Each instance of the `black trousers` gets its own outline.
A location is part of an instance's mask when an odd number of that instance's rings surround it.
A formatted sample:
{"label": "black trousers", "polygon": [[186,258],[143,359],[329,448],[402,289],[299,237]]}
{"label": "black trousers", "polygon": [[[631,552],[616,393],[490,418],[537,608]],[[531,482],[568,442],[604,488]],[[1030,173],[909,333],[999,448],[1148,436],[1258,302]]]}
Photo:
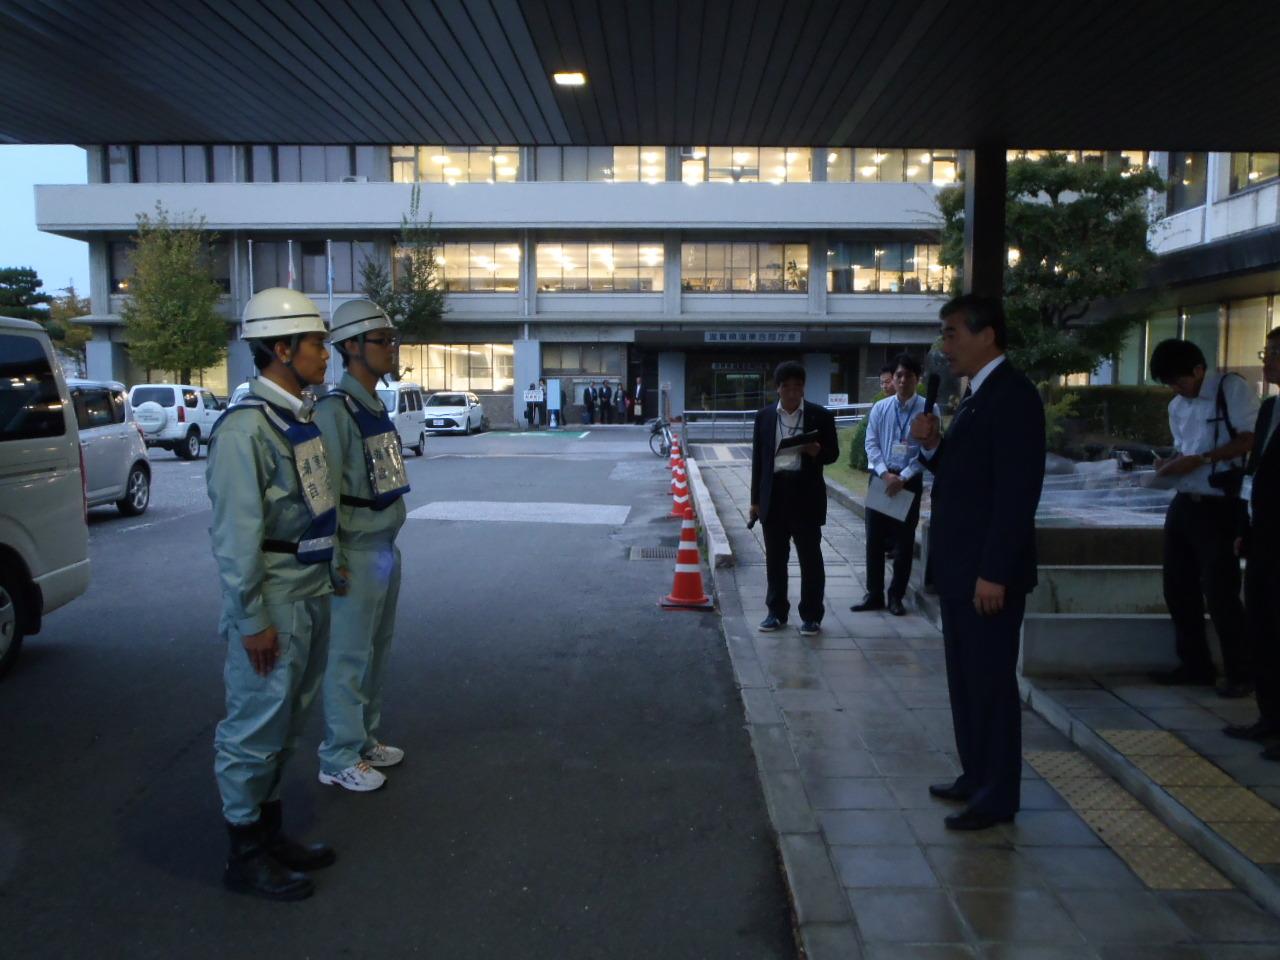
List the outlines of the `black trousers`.
{"label": "black trousers", "polygon": [[801,573],[799,612],[802,621],[821,623],[824,611],[825,571],[821,550],[821,526],[810,518],[811,510],[802,501],[796,474],[781,473],[774,474],[767,521],[763,525],[765,547],[767,582],[766,605],[769,613],[783,620],[787,619],[790,609],[788,594],[788,569],[791,541],[794,540]]}
{"label": "black trousers", "polygon": [[915,493],[915,499],[905,520],[901,521],[873,510],[865,510],[866,549],[866,577],[867,593],[873,598],[884,599],[884,571],[886,551],[893,550],[893,572],[888,594],[889,598],[900,600],[906,595],[913,563],[915,533],[919,520],[921,493],[923,489],[923,477],[915,476],[907,483],[899,496],[907,496],[909,491]]}
{"label": "black trousers", "polygon": [[1246,639],[1239,562],[1233,551],[1233,543],[1240,530],[1240,514],[1244,506],[1238,499],[1212,496],[1197,497],[1179,493],[1169,505],[1164,527],[1163,560],[1163,595],[1175,626],[1177,655],[1187,669],[1210,676],[1215,672],[1207,640],[1204,619],[1206,602],[1221,645],[1226,676],[1230,682],[1244,682],[1253,679]]}
{"label": "black trousers", "polygon": [[1251,546],[1244,579],[1245,608],[1249,634],[1251,658],[1255,676],[1257,704],[1262,718],[1280,724],[1280,545],[1272,545],[1264,549],[1255,541]]}
{"label": "black trousers", "polygon": [[1011,816],[1019,810],[1021,773],[1021,707],[1016,678],[1020,633],[1026,602],[1025,595],[1007,596],[1003,610],[992,618],[977,613],[971,597],[941,599],[945,657],[954,731],[962,772],[957,785],[971,793],[970,810],[995,817]]}

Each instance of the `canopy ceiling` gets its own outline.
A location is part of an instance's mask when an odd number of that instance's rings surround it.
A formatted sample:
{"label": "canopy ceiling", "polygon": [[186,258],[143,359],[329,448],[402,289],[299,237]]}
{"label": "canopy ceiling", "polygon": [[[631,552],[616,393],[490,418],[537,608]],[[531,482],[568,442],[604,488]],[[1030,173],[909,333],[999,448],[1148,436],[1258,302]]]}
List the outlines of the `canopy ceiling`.
{"label": "canopy ceiling", "polygon": [[[970,146],[983,142],[1026,147],[1280,150],[1280,19],[1272,2],[1240,0],[1212,3],[1136,0],[1007,0],[395,0],[0,0],[0,140],[35,143],[180,142],[282,142],[323,143]],[[549,77],[556,70],[582,70],[589,80],[583,88],[557,88]]]}

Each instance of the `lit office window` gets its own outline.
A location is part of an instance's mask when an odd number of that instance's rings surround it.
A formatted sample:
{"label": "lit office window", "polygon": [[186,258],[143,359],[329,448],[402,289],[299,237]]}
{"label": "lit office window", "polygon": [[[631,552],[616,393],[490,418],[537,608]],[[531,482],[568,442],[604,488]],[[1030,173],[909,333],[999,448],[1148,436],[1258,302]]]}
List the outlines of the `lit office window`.
{"label": "lit office window", "polygon": [[806,243],[792,243],[772,241],[756,242],[712,242],[690,241],[682,244],[682,291],[689,293],[805,293],[808,287],[808,247]]}
{"label": "lit office window", "polygon": [[[518,243],[498,241],[452,241],[436,246],[435,251],[438,277],[447,293],[515,293],[519,289],[520,247]],[[397,248],[394,260],[394,273],[397,280],[403,271],[409,253],[403,248]]]}
{"label": "lit office window", "polygon": [[1234,193],[1277,179],[1280,175],[1280,153],[1237,152],[1231,154],[1230,192]]}
{"label": "lit office window", "polygon": [[1167,213],[1173,214],[1204,205],[1206,201],[1207,185],[1206,175],[1207,153],[1201,152],[1175,152],[1169,154],[1168,194]]}
{"label": "lit office window", "polygon": [[535,153],[535,178],[539,181],[608,182],[641,182],[654,183],[666,180],[666,148],[657,146],[605,146],[601,147],[538,147]]}
{"label": "lit office window", "polygon": [[405,380],[417,383],[428,391],[504,392],[512,389],[514,382],[514,352],[512,344],[402,344],[399,350],[399,363]]}
{"label": "lit office window", "polygon": [[663,248],[660,240],[649,241],[540,242],[537,246],[537,283],[539,292],[590,292],[641,293],[660,292],[663,288]]}
{"label": "lit office window", "polygon": [[807,182],[812,180],[812,150],[807,147],[717,146],[682,147],[682,180],[687,183],[712,182],[770,182],[774,183]]}
{"label": "lit office window", "polygon": [[391,147],[392,178],[394,182],[463,183],[513,182],[518,178],[520,148],[512,146],[485,146],[457,147],[400,145]]}
{"label": "lit office window", "polygon": [[135,247],[135,243],[124,241],[114,241],[109,244],[110,264],[110,289],[113,294],[127,294],[133,273],[132,257]]}
{"label": "lit office window", "polygon": [[541,349],[541,367],[543,374],[550,376],[593,376],[601,378],[620,377],[625,368],[626,348],[621,346],[606,344],[543,343]]}
{"label": "lit office window", "polygon": [[833,243],[828,249],[828,265],[827,288],[829,293],[945,293],[951,284],[951,270],[938,262],[940,247],[936,244],[880,240],[858,240]]}
{"label": "lit office window", "polygon": [[958,173],[957,158],[954,150],[869,148],[829,148],[827,152],[827,180],[831,182],[899,182],[932,183],[943,186],[956,182]]}
{"label": "lit office window", "polygon": [[1266,335],[1268,331],[1268,298],[1261,297],[1247,300],[1231,301],[1227,305],[1225,368],[1241,374],[1250,385],[1262,395],[1266,394],[1266,386],[1263,381],[1261,362],[1258,358],[1258,352],[1264,349]]}

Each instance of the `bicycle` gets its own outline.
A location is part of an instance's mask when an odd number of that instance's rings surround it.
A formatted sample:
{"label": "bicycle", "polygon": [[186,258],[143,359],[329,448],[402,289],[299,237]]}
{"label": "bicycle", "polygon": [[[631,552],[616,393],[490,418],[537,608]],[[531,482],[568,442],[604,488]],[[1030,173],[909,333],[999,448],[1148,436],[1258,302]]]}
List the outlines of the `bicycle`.
{"label": "bicycle", "polygon": [[673,435],[668,422],[664,419],[658,418],[651,425],[651,434],[649,440],[649,446],[655,456],[664,457],[668,456],[671,450]]}

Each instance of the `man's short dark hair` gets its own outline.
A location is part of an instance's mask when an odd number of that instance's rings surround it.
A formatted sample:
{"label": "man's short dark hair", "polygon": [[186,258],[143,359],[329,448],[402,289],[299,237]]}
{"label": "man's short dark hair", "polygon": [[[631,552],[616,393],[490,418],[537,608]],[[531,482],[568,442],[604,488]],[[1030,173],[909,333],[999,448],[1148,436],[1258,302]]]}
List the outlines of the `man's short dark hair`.
{"label": "man's short dark hair", "polygon": [[880,369],[879,373],[883,375],[887,373],[891,375],[896,372],[897,366],[893,363],[885,363]]}
{"label": "man's short dark hair", "polygon": [[272,339],[259,339],[250,341],[254,365],[259,372],[264,372],[275,358],[275,347],[278,342],[292,343],[292,337],[285,336]]}
{"label": "man's short dark hair", "polygon": [[1266,334],[1266,339],[1269,340],[1280,338],[1280,327],[1274,327]]}
{"label": "man's short dark hair", "polygon": [[997,298],[982,296],[975,294],[965,294],[949,301],[940,309],[939,317],[944,320],[956,313],[963,313],[966,327],[971,333],[976,334],[985,329],[990,328],[994,331],[996,346],[1003,350],[1007,347],[1007,327],[1001,301]]}
{"label": "man's short dark hair", "polygon": [[893,369],[896,374],[897,369],[904,368],[918,377],[922,376],[923,369],[920,361],[911,355],[906,353],[901,353],[895,359]]}
{"label": "man's short dark hair", "polygon": [[1150,359],[1150,369],[1151,377],[1161,383],[1168,383],[1180,377],[1193,375],[1195,366],[1208,366],[1201,348],[1193,342],[1174,338],[1170,338],[1162,341],[1155,346]]}
{"label": "man's short dark hair", "polygon": [[805,368],[799,361],[784,361],[777,366],[774,374],[775,386],[781,387],[787,380],[798,379],[804,384],[807,377]]}

